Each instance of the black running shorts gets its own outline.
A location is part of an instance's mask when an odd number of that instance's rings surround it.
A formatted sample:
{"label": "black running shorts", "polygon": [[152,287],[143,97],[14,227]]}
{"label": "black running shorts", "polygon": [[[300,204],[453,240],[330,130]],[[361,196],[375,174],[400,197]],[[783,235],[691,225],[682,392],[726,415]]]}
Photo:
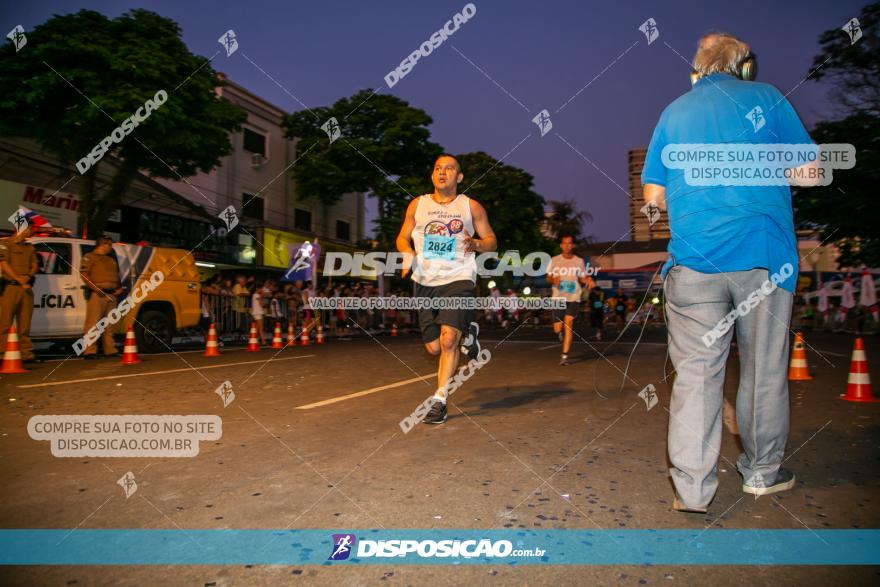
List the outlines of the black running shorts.
{"label": "black running shorts", "polygon": [[[426,309],[418,309],[418,316],[423,342],[428,343],[438,339],[440,335],[440,326],[444,324],[455,328],[461,332],[466,333],[475,313],[472,309],[464,309],[435,307]],[[443,298],[475,298],[474,282],[467,280],[460,280],[446,284],[437,286],[427,286],[416,283],[415,290],[415,297],[432,299]]]}

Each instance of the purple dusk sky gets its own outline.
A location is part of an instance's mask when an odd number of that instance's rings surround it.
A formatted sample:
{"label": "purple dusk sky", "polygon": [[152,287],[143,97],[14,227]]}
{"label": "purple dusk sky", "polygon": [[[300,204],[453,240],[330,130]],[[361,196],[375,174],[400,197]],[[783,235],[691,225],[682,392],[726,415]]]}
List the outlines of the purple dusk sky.
{"label": "purple dusk sky", "polygon": [[[646,145],[660,112],[672,100],[689,89],[689,65],[698,37],[711,29],[734,33],[750,43],[759,60],[759,80],[772,83],[789,96],[808,128],[832,112],[827,86],[804,80],[818,48],[817,39],[822,31],[842,27],[868,1],[838,0],[704,2],[475,1],[476,15],[389,91],[382,78],[465,5],[465,1],[408,2],[192,1],[31,1],[5,4],[0,9],[4,31],[20,24],[29,29],[54,15],[89,8],[114,17],[131,8],[147,8],[179,22],[191,52],[210,57],[221,47],[216,40],[226,29],[234,29],[240,42],[239,50],[228,59],[223,52],[214,59],[213,66],[263,98],[291,112],[303,108],[288,92],[310,107],[325,105],[364,88],[383,88],[433,116],[432,139],[454,153],[483,150],[534,175],[536,191],[548,199],[572,198],[595,218],[584,231],[598,240],[617,240],[629,230],[627,184],[627,150]],[[532,119],[541,109],[549,110],[554,130],[542,138]],[[651,45],[637,27],[652,16],[661,34]],[[277,84],[246,59],[245,55],[274,79]],[[478,186],[470,195],[479,199]]]}

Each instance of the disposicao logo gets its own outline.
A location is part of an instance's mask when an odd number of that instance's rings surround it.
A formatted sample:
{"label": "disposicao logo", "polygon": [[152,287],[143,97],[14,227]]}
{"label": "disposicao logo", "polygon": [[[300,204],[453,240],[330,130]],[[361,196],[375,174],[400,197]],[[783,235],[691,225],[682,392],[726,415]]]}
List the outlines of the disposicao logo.
{"label": "disposicao logo", "polygon": [[348,559],[352,551],[357,540],[356,536],[353,534],[332,534],[332,543],[333,547],[331,553],[327,560],[338,561]]}

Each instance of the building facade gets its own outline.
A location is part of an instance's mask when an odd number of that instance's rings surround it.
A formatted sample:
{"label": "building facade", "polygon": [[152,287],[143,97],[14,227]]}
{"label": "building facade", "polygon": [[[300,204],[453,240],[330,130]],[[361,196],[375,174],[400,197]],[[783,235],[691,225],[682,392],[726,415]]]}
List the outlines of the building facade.
{"label": "building facade", "polygon": [[[144,241],[156,246],[176,247],[191,250],[196,259],[232,265],[252,265],[255,261],[255,249],[220,236],[216,230],[223,224],[203,208],[143,174],[137,174],[121,198],[120,206],[112,212],[104,231],[115,240],[132,243]],[[84,229],[79,220],[81,176],[76,169],[61,164],[56,156],[43,150],[32,140],[19,137],[0,137],[0,217],[7,219],[21,206],[38,212],[54,226],[68,229],[74,234],[82,234]],[[101,161],[96,182],[100,186],[107,185],[116,171],[116,159],[108,156]],[[11,230],[11,223],[3,229]]]}
{"label": "building facade", "polygon": [[652,223],[648,217],[642,210],[645,205],[641,181],[641,177],[647,149],[633,149],[628,152],[628,171],[629,192],[632,197],[630,203],[630,217],[632,240],[639,242],[644,242],[655,240],[670,239],[670,233],[667,214],[666,210],[661,210],[659,216]]}
{"label": "building facade", "polygon": [[[286,112],[224,77],[225,85],[216,89],[218,94],[244,110],[248,116],[240,131],[231,135],[232,151],[220,159],[220,165],[206,173],[200,173],[181,181],[159,180],[165,186],[206,209],[211,215],[218,215],[230,205],[237,210],[242,221],[263,229],[290,232],[289,242],[318,238],[330,247],[334,243],[343,248],[365,238],[365,194],[348,192],[336,205],[327,207],[316,200],[299,199],[290,171],[298,157],[296,140],[286,138],[282,124]],[[267,252],[260,243],[263,239],[256,232],[252,237],[258,241],[258,262]],[[267,262],[266,266],[277,266],[276,262]]]}

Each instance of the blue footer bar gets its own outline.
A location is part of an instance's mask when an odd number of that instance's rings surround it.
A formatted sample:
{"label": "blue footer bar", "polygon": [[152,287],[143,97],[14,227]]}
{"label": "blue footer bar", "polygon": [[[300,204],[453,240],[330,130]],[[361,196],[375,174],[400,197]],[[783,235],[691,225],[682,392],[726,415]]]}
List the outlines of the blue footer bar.
{"label": "blue footer bar", "polygon": [[273,565],[438,564],[547,565],[880,565],[880,530],[665,530],[440,530],[436,529],[414,530],[210,530],[200,529],[172,530],[84,529],[0,530],[0,565]]}

